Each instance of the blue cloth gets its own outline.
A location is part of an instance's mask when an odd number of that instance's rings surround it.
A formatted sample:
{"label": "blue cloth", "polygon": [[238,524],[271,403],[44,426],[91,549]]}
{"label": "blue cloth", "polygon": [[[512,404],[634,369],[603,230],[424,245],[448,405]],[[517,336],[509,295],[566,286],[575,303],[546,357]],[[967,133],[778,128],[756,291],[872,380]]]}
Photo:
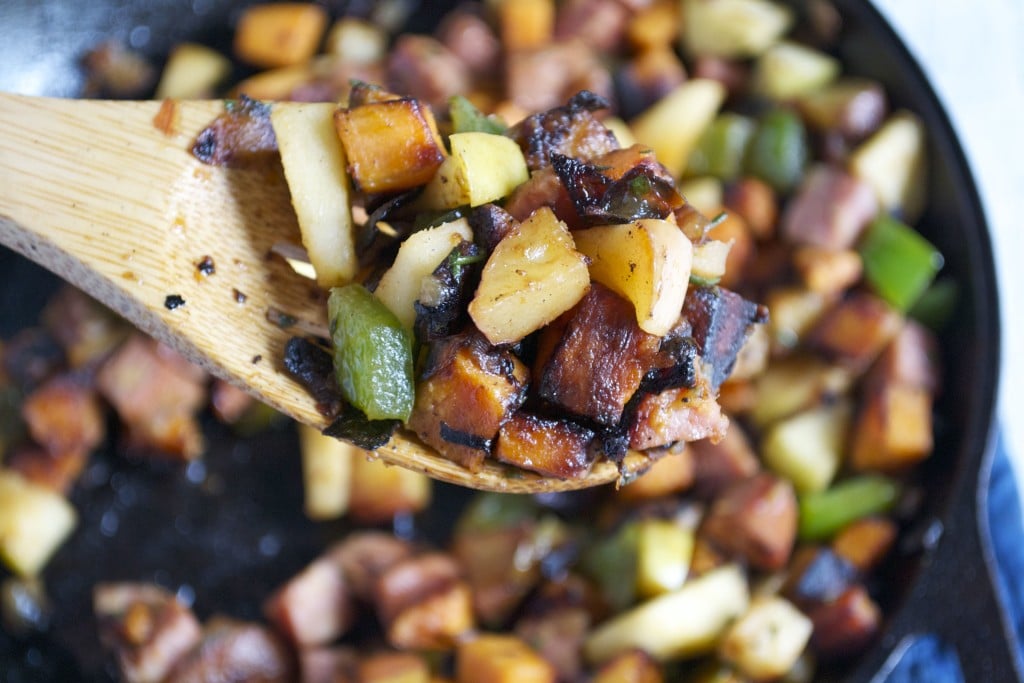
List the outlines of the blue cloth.
{"label": "blue cloth", "polygon": [[[1005,440],[999,436],[989,484],[988,518],[999,577],[1008,605],[1019,650],[1024,652],[1024,582],[1024,526],[1022,522],[1021,501],[1007,452]],[[956,651],[932,635],[918,639],[912,644],[888,678],[885,683],[964,683]]]}

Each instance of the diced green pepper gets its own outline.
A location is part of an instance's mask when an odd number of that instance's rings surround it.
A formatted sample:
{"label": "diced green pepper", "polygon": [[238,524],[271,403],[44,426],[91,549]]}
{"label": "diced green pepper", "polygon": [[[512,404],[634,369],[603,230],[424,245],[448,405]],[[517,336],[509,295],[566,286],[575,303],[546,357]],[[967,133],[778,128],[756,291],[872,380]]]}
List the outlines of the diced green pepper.
{"label": "diced green pepper", "polygon": [[882,216],[873,221],[860,242],[859,249],[863,261],[865,278],[873,290],[895,308],[905,313],[920,297],[934,279],[936,274],[943,264],[943,258],[936,248],[915,230],[890,216]]}
{"label": "diced green pepper", "polygon": [[898,497],[900,490],[896,482],[889,478],[879,475],[863,475],[844,480],[825,491],[806,494],[800,498],[800,516],[799,537],[804,540],[819,540],[831,537],[846,525],[863,517],[887,511]]}
{"label": "diced green pepper", "polygon": [[411,413],[414,400],[412,336],[385,305],[360,284],[351,284],[332,289],[328,301],[330,325],[334,350],[334,368],[344,398],[372,420],[396,419],[406,421]]}
{"label": "diced green pepper", "polygon": [[609,606],[616,612],[625,609],[635,601],[637,578],[638,527],[636,522],[623,525],[614,535],[599,539],[585,551],[581,558],[581,570],[597,582]]}
{"label": "diced green pepper", "polygon": [[538,507],[531,497],[522,495],[488,492],[477,494],[460,516],[458,522],[458,531],[467,532],[471,531],[490,532],[513,527],[527,520],[536,518],[538,514]]}
{"label": "diced green pepper", "polygon": [[725,113],[718,116],[703,133],[688,161],[687,175],[709,175],[724,180],[734,180],[741,172],[746,149],[755,129],[755,124],[750,118],[734,113]]}
{"label": "diced green pepper", "polygon": [[473,132],[481,132],[493,134],[503,134],[507,127],[499,118],[485,115],[476,108],[470,100],[459,94],[449,99],[449,112],[454,133]]}
{"label": "diced green pepper", "polygon": [[941,330],[950,319],[956,307],[959,297],[959,287],[956,281],[949,279],[939,279],[932,284],[921,296],[911,308],[908,315],[922,324],[936,331]]}
{"label": "diced green pepper", "polygon": [[759,122],[747,149],[744,165],[747,173],[763,180],[779,192],[787,192],[793,189],[803,176],[808,157],[808,145],[806,131],[802,120],[794,113],[785,109],[774,109],[763,115]]}

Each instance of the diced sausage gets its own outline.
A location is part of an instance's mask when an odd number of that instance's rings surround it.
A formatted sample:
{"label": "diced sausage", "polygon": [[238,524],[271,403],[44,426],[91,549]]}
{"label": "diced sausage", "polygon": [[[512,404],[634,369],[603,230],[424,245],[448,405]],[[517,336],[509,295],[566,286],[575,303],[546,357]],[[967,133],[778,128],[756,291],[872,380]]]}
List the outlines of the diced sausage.
{"label": "diced sausage", "polygon": [[824,659],[852,656],[860,652],[873,640],[879,629],[881,622],[881,612],[878,606],[871,598],[863,586],[854,584],[835,600],[815,607],[808,614],[814,625],[811,641],[812,648]]}
{"label": "diced sausage", "polygon": [[669,445],[679,441],[688,442],[706,439],[717,441],[723,437],[729,426],[729,418],[723,414],[704,376],[698,372],[698,381],[695,387],[679,387],[643,396],[640,400],[629,428],[629,444],[632,449],[641,450]]}
{"label": "diced sausage", "polygon": [[767,308],[748,301],[739,295],[721,287],[698,287],[689,289],[683,307],[683,316],[692,326],[692,335],[702,359],[712,370],[708,379],[712,390],[716,391],[730,374],[738,354],[755,323],[765,322],[767,318]]}
{"label": "diced sausage", "polygon": [[182,604],[169,592],[155,585],[124,583],[96,585],[93,592],[94,610],[99,626],[100,639],[104,646],[114,651],[123,679],[127,683],[158,683],[164,680],[174,665],[201,640],[200,624],[190,609]]}
{"label": "diced sausage", "polygon": [[94,389],[83,380],[68,376],[59,376],[41,385],[26,397],[21,407],[21,414],[33,439],[51,453],[81,452],[88,453],[101,443],[105,434],[105,418]]}
{"label": "diced sausage", "polygon": [[564,106],[551,106],[542,112],[530,116],[509,129],[508,134],[522,148],[529,170],[536,172],[550,165],[552,154],[557,154],[587,162],[620,147],[613,133],[597,120],[593,113],[608,107],[608,101],[592,92],[585,91],[574,94]]}
{"label": "diced sausage", "polygon": [[617,50],[623,39],[629,14],[628,9],[617,0],[568,0],[559,7],[555,28],[555,36],[557,40],[566,41],[576,38],[600,53],[609,53]]}
{"label": "diced sausage", "polygon": [[450,52],[460,59],[473,76],[483,76],[497,72],[501,51],[501,44],[493,29],[480,14],[468,8],[457,8],[445,17],[438,29],[438,38]]}
{"label": "diced sausage", "polygon": [[201,641],[174,668],[164,683],[206,683],[212,681],[219,683],[287,683],[295,678],[291,654],[282,642],[268,629],[256,623],[238,621],[222,617],[217,617],[209,621],[204,627]]}
{"label": "diced sausage", "polygon": [[277,629],[300,648],[330,643],[346,632],[354,620],[354,607],[342,567],[328,556],[316,560],[272,594],[265,603],[264,612]]}
{"label": "diced sausage", "polygon": [[328,550],[325,555],[340,567],[351,594],[361,601],[368,602],[373,598],[374,586],[379,575],[392,566],[412,555],[412,547],[407,543],[388,533],[367,531],[352,534]]}
{"label": "diced sausage", "polygon": [[848,174],[841,169],[831,166],[817,166],[810,170],[781,218],[781,234],[783,239],[792,244],[817,246],[829,249],[846,249],[853,246],[867,225],[879,212],[875,193],[867,183]]}
{"label": "diced sausage", "polygon": [[389,57],[388,68],[389,82],[394,90],[423,101],[438,109],[445,107],[450,97],[468,91],[470,79],[466,65],[440,42],[429,36],[405,34],[397,39]]}
{"label": "diced sausage", "polygon": [[690,446],[694,465],[694,493],[704,498],[715,498],[730,486],[755,474],[760,468],[759,461],[743,429],[737,424],[732,424],[717,444],[708,439],[694,441]]}

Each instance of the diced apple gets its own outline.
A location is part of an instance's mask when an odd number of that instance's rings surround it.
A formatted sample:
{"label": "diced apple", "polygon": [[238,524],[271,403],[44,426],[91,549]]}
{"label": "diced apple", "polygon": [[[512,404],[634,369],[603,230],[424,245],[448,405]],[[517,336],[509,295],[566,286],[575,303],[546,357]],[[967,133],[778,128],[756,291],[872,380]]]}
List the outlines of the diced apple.
{"label": "diced apple", "polygon": [[498,243],[484,267],[479,286],[469,306],[469,313],[477,327],[492,344],[511,344],[552,321],[577,303],[589,290],[590,278],[585,258],[576,250],[567,226],[546,206],[535,212]]}
{"label": "diced apple", "polygon": [[271,119],[304,245],[317,275],[317,283],[324,289],[348,283],[358,269],[351,209],[351,196],[344,154],[336,134],[333,122],[336,106],[328,103],[278,105],[271,109]]}
{"label": "diced apple", "polygon": [[788,100],[814,90],[824,87],[836,78],[840,71],[840,64],[838,60],[822,52],[793,42],[783,41],[771,47],[760,56],[755,66],[754,77],[756,90],[770,98],[777,100]]}
{"label": "diced apple", "polygon": [[745,613],[730,626],[719,648],[720,655],[727,661],[732,663],[744,674],[754,680],[773,680],[789,672],[808,644],[813,628],[812,621],[784,598],[774,596],[756,599]]}
{"label": "diced apple", "polygon": [[897,212],[906,223],[913,225],[921,214],[926,200],[926,135],[923,122],[915,115],[907,111],[900,111],[888,119],[879,130],[853,152],[849,160],[849,169],[852,174],[871,185],[883,207],[890,213]]}
{"label": "diced apple", "polygon": [[346,512],[349,506],[352,471],[352,450],[356,448],[348,443],[322,434],[315,428],[300,423],[298,426],[303,475],[305,512],[310,519],[321,520],[338,518]]}
{"label": "diced apple", "polygon": [[575,232],[573,237],[578,251],[590,259],[590,275],[593,280],[601,283],[630,301],[634,305],[638,327],[651,334],[663,337],[678,321],[689,281],[692,259],[692,245],[675,224],[664,220],[642,219],[634,223],[596,227]]}
{"label": "diced apple", "polygon": [[828,487],[837,472],[843,457],[843,450],[850,422],[851,408],[849,401],[842,401],[803,412],[773,425],[765,435],[762,445],[762,454],[767,465],[777,473],[791,481],[799,493],[806,493],[821,491]]}
{"label": "diced apple", "polygon": [[426,186],[420,201],[424,207],[432,209],[447,209],[465,205],[478,206],[497,200],[510,194],[517,187],[529,179],[529,172],[521,149],[517,143],[509,137],[481,132],[453,133],[449,138],[451,154],[438,169],[432,180]]}
{"label": "diced apple", "polygon": [[466,219],[462,218],[436,227],[416,232],[403,242],[392,265],[381,278],[375,293],[407,328],[412,329],[416,317],[414,302],[419,299],[423,279],[431,274],[438,266],[462,240],[472,241],[473,233]]}
{"label": "diced apple", "polygon": [[9,470],[0,469],[0,558],[14,572],[23,576],[32,576],[39,572],[59,546],[73,530],[77,522],[75,510],[66,499],[48,488],[29,482],[18,474]]}
{"label": "diced apple", "polygon": [[691,153],[704,131],[714,119],[726,96],[725,86],[717,81],[706,79],[692,79],[680,85],[632,121],[632,129],[637,142],[653,149],[657,158],[676,178],[683,174]]}
{"label": "diced apple", "polygon": [[794,17],[790,9],[769,0],[683,0],[683,31],[681,36],[683,51],[698,56],[711,56],[729,58],[745,58],[761,54],[782,37],[791,25]]}
{"label": "diced apple", "polygon": [[209,96],[213,90],[231,71],[231,61],[220,52],[208,47],[192,43],[181,43],[174,48],[162,73],[155,95],[157,99],[171,98],[178,99],[196,99]]}

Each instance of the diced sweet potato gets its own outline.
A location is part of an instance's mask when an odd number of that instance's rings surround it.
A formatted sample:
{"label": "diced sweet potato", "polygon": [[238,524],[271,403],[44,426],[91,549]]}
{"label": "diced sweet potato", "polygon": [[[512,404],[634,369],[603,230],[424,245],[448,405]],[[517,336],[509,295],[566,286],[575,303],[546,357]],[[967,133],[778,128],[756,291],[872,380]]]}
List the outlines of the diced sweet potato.
{"label": "diced sweet potato", "polygon": [[426,184],[444,160],[445,152],[437,137],[432,116],[426,106],[415,99],[404,98],[339,109],[335,115],[335,126],[345,151],[348,172],[357,190],[370,193],[396,192]]}
{"label": "diced sweet potato", "polygon": [[932,396],[927,390],[899,384],[890,384],[870,390],[866,395],[854,427],[850,459],[851,465],[857,470],[899,470],[917,463],[931,454],[933,445],[932,416]]}
{"label": "diced sweet potato", "polygon": [[754,475],[760,468],[759,461],[743,429],[738,424],[732,423],[718,444],[709,439],[701,439],[690,444],[690,450],[693,454],[694,488],[696,495],[707,498],[714,498],[733,484]]}
{"label": "diced sweet potato", "polygon": [[501,426],[523,401],[529,371],[511,352],[491,347],[477,333],[450,338],[433,350],[428,371],[418,385],[416,401],[408,424],[424,441],[449,458],[471,469],[478,468],[488,454]]}
{"label": "diced sweet potato", "polygon": [[456,652],[456,678],[459,683],[475,683],[486,681],[493,683],[554,683],[557,679],[554,667],[538,655],[525,642],[513,636],[486,634],[460,644]]}
{"label": "diced sweet potato", "polygon": [[864,382],[871,387],[883,384],[897,384],[923,389],[933,394],[939,389],[940,379],[938,360],[938,343],[933,333],[922,325],[912,320],[907,320],[873,366]]}
{"label": "diced sweet potato", "polygon": [[826,313],[810,332],[808,340],[811,347],[854,372],[859,373],[865,370],[899,331],[902,319],[898,313],[879,298],[866,292],[855,292]]}
{"label": "diced sweet potato", "polygon": [[744,558],[751,566],[768,571],[781,569],[788,561],[796,536],[798,512],[796,499],[792,486],[786,481],[767,473],[761,473],[731,486],[716,500],[701,526],[701,534],[726,552]]}
{"label": "diced sweet potato", "polygon": [[885,557],[894,544],[898,531],[897,525],[891,519],[879,517],[866,517],[851,523],[845,527],[833,538],[832,547],[836,554],[844,558],[864,574],[871,572]]}
{"label": "diced sweet potato", "polygon": [[678,3],[668,0],[654,0],[635,11],[629,19],[627,25],[627,39],[631,46],[640,52],[659,47],[671,47],[678,34],[679,26],[679,12]]}
{"label": "diced sweet potato", "polygon": [[725,210],[725,219],[720,222],[707,233],[707,238],[731,244],[726,261],[725,272],[718,284],[726,288],[734,287],[742,282],[747,265],[752,257],[754,248],[753,235],[743,218],[736,212]]}
{"label": "diced sweet potato", "polygon": [[627,485],[618,489],[615,495],[617,499],[625,501],[642,501],[657,498],[686,490],[694,482],[695,468],[693,449],[686,447],[672,450],[659,456],[652,455],[655,459],[648,469]]}
{"label": "diced sweet potato", "polygon": [[430,479],[422,473],[392,465],[374,457],[372,453],[362,452],[352,457],[349,508],[348,513],[356,520],[363,523],[375,523],[389,521],[397,514],[420,512],[429,505],[432,491]]}
{"label": "diced sweet potato", "polygon": [[327,24],[327,14],[323,7],[313,3],[274,3],[247,8],[241,15],[235,33],[234,53],[242,60],[261,67],[272,67],[294,65],[308,61],[316,51]]}
{"label": "diced sweet potato", "polygon": [[507,52],[513,52],[543,47],[552,41],[556,16],[556,8],[553,0],[502,0],[498,6],[498,16],[502,44]]}
{"label": "diced sweet potato", "polygon": [[91,453],[83,450],[76,450],[57,452],[50,451],[33,444],[21,444],[9,450],[4,459],[4,467],[21,475],[27,481],[50,489],[65,496],[82,472]]}
{"label": "diced sweet potato", "polygon": [[607,425],[615,425],[621,419],[624,407],[639,387],[644,376],[654,365],[660,342],[659,338],[644,332],[638,327],[632,305],[605,287],[594,283],[586,296],[568,313],[564,331],[538,373],[538,391],[541,396],[573,413]]}
{"label": "diced sweet potato", "polygon": [[745,176],[726,188],[724,200],[726,207],[740,215],[746,222],[748,228],[757,240],[764,241],[771,239],[774,235],[778,216],[778,200],[772,187],[760,179]]}
{"label": "diced sweet potato", "polygon": [[399,649],[447,649],[453,646],[458,637],[474,627],[472,599],[468,583],[461,576],[461,570],[450,556],[439,553],[429,553],[402,561],[391,567],[378,578],[374,591],[378,615],[385,628],[389,643]]}
{"label": "diced sweet potato", "polygon": [[593,431],[566,420],[545,417],[517,411],[502,425],[495,445],[494,456],[498,460],[551,477],[562,478],[573,478],[582,476],[589,470],[592,459],[589,448],[594,436]]}
{"label": "diced sweet potato", "polygon": [[383,652],[369,655],[361,660],[358,665],[358,683],[430,683],[430,670],[424,658],[414,653],[402,652]]}
{"label": "diced sweet potato", "polygon": [[863,264],[859,253],[851,249],[840,249],[836,250],[813,246],[804,246],[796,249],[793,256],[794,265],[803,282],[809,290],[827,296],[839,294],[860,280],[863,270]]}
{"label": "diced sweet potato", "polygon": [[862,586],[854,585],[835,600],[812,609],[808,615],[815,626],[811,640],[812,648],[824,659],[850,656],[862,651],[878,632],[881,622],[881,611]]}
{"label": "diced sweet potato", "polygon": [[660,665],[649,655],[642,650],[629,650],[619,654],[605,664],[598,670],[593,679],[593,683],[661,683],[664,679]]}

